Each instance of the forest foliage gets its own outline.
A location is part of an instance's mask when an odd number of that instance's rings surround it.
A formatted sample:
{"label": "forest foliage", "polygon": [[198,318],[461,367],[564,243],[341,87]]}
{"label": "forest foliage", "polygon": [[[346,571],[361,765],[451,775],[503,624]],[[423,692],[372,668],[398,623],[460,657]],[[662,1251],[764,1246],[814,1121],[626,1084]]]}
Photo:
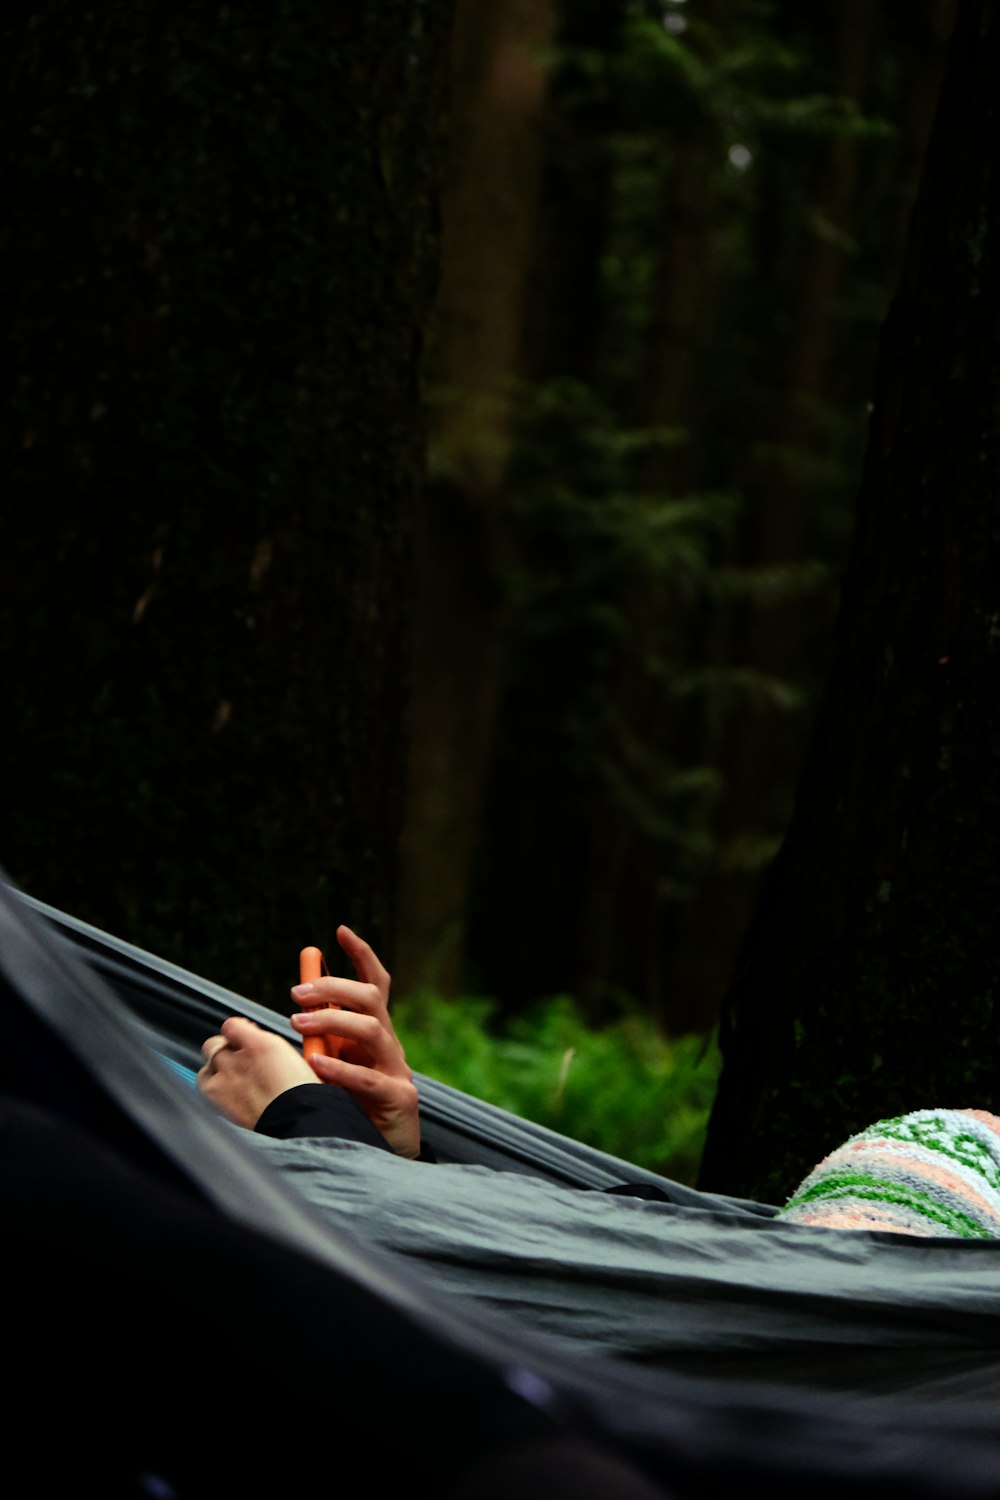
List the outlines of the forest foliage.
{"label": "forest foliage", "polygon": [[[399,983],[496,994],[508,1008],[566,990],[593,1016],[626,994],[675,1035],[712,1027],[758,887],[787,826],[803,747],[823,677],[865,445],[876,347],[894,284],[943,53],[947,6],[622,1],[538,8],[528,36],[521,7],[497,7],[491,28],[458,27],[454,72],[453,137],[444,187],[444,256],[436,336],[426,545],[433,584],[418,607],[413,730],[397,945]],[[478,198],[466,188],[493,167],[488,255]],[[456,575],[475,598],[459,625],[441,603],[463,598]],[[522,78],[518,92],[498,99],[496,78]],[[520,146],[505,159],[495,135]]]}
{"label": "forest foliage", "polygon": [[587,1023],[573,997],[567,995],[541,1000],[512,1017],[502,1017],[495,1002],[481,997],[440,997],[427,992],[395,1003],[393,1020],[411,1065],[420,1073],[633,1164],[692,1185],[696,1179],[721,1062],[713,1041],[690,1034],[670,1041],[651,1019],[634,1010],[595,1027]]}

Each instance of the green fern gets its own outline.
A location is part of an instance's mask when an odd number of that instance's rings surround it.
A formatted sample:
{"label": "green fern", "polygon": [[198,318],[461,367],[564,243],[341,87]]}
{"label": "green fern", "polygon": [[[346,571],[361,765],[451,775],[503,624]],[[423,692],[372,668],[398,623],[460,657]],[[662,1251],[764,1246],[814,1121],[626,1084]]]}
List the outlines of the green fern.
{"label": "green fern", "polygon": [[395,1003],[394,1020],[413,1068],[485,1101],[643,1167],[690,1184],[695,1178],[718,1075],[719,1058],[714,1040],[693,1036],[667,1040],[652,1022],[637,1013],[627,1013],[600,1029],[587,1026],[573,997],[557,996],[536,1004],[529,1012],[504,1021],[497,1018],[495,1003],[483,998],[446,1000],[426,992]]}

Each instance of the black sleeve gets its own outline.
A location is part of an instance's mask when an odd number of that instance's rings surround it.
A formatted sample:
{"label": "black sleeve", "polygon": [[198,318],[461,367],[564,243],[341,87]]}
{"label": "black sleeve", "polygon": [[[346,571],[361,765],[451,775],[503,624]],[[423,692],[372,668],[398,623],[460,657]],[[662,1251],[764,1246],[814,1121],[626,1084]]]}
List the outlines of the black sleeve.
{"label": "black sleeve", "polygon": [[281,1139],[329,1136],[358,1141],[388,1149],[389,1145],[348,1093],[341,1088],[317,1082],[297,1085],[281,1093],[265,1108],[254,1128],[257,1133]]}
{"label": "black sleeve", "polygon": [[[280,1094],[265,1108],[254,1128],[256,1133],[280,1139],[303,1137],[333,1137],[357,1141],[391,1151],[389,1144],[347,1092],[342,1088],[317,1082],[296,1085]],[[432,1162],[436,1160],[432,1151],[425,1146],[418,1159]]]}

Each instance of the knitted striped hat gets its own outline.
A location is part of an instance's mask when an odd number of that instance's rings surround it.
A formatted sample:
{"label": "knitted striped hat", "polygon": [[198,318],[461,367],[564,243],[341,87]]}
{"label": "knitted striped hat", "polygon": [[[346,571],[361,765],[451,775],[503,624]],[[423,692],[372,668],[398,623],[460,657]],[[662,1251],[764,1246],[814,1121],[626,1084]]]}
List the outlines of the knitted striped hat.
{"label": "knitted striped hat", "polygon": [[822,1161],[806,1176],[777,1217],[783,1221],[830,1228],[880,1230],[923,1236],[1000,1237],[1000,1118],[981,1110],[929,1109],[883,1120],[852,1136]]}

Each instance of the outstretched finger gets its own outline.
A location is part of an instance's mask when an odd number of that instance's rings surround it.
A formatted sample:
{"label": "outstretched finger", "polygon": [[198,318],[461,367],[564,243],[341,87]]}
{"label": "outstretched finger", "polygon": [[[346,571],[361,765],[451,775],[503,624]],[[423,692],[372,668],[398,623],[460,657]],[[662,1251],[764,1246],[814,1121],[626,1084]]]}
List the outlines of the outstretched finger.
{"label": "outstretched finger", "polygon": [[390,976],[370,946],[347,926],[342,924],[336,931],[337,942],[351,961],[359,978],[365,982],[375,985],[387,1000],[390,984]]}

